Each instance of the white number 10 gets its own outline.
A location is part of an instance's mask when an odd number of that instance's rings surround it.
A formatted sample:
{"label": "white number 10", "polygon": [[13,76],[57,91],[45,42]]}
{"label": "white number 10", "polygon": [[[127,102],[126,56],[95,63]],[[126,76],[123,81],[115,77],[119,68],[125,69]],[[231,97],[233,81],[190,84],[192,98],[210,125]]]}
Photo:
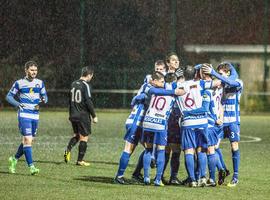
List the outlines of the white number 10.
{"label": "white number 10", "polygon": [[75,88],[72,88],[71,91],[72,94],[71,101],[74,102],[74,99],[76,103],[81,103],[82,98],[81,93],[81,91],[80,90],[76,90],[75,92]]}

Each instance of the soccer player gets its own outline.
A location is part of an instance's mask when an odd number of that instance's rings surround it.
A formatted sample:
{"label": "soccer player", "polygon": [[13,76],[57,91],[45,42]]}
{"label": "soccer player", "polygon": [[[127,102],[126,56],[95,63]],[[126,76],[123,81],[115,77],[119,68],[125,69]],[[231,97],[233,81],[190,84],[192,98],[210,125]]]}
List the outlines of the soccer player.
{"label": "soccer player", "polygon": [[[145,152],[144,150],[140,155],[138,160],[137,165],[132,175],[132,179],[137,182],[143,182],[143,177],[141,173],[141,171],[143,167],[143,156]],[[157,60],[154,65],[154,71],[160,72],[165,76],[167,72],[166,66],[163,60]],[[144,83],[148,83],[152,80],[151,76],[153,75],[149,74],[145,76]],[[154,167],[155,165],[155,152],[153,149],[152,155],[151,166]],[[133,99],[134,102],[138,101],[138,96],[135,96]],[[137,93],[141,93],[141,88],[140,91]]]}
{"label": "soccer player", "polygon": [[18,113],[19,129],[21,133],[22,137],[22,142],[19,146],[17,151],[15,155],[9,158],[9,173],[16,173],[16,167],[18,159],[24,154],[25,158],[30,170],[30,173],[33,175],[38,174],[40,170],[34,166],[33,162],[32,153],[32,141],[36,135],[38,126],[39,118],[39,104],[42,102],[47,103],[48,99],[44,83],[42,80],[36,78],[38,71],[38,66],[36,62],[32,61],[25,62],[25,72],[26,76],[22,79],[17,80],[13,85],[6,97],[7,101],[18,109]]}
{"label": "soccer player", "polygon": [[69,100],[69,119],[72,125],[73,130],[74,134],[70,140],[66,148],[64,155],[64,159],[66,163],[70,161],[71,157],[71,151],[73,147],[79,142],[77,163],[76,164],[80,166],[88,166],[91,164],[83,160],[85,154],[87,149],[88,136],[91,134],[91,116],[93,120],[93,123],[97,123],[98,119],[94,110],[94,106],[92,100],[89,83],[92,79],[94,72],[93,68],[91,66],[87,66],[82,68],[81,72],[81,76],[79,80],[74,81],[71,85],[70,95]]}
{"label": "soccer player", "polygon": [[[173,185],[180,185],[182,182],[177,178],[178,172],[180,165],[180,157],[181,149],[180,145],[181,141],[181,136],[180,132],[179,119],[181,117],[181,113],[178,106],[177,105],[175,101],[172,111],[168,120],[168,126],[167,135],[168,143],[166,147],[165,148],[165,161],[163,173],[162,177],[162,181],[165,185],[167,182],[164,177],[164,173],[166,169],[167,165],[170,159],[170,178],[168,184]],[[184,82],[183,69],[179,68],[178,68],[175,73],[168,73],[165,77],[165,81],[167,82],[171,82],[176,81],[180,83]],[[170,157],[170,153],[171,155],[171,160]]]}
{"label": "soccer player", "polygon": [[[116,176],[114,180],[115,183],[124,184],[125,184],[124,173],[128,164],[131,155],[134,151],[140,139],[141,133],[141,123],[143,119],[144,115],[145,107],[149,106],[148,105],[147,100],[147,96],[145,95],[150,95],[154,94],[159,95],[170,95],[177,94],[180,92],[177,90],[167,90],[159,88],[155,88],[157,87],[161,87],[159,83],[161,78],[159,77],[163,77],[163,81],[164,81],[164,77],[162,73],[158,72],[154,72],[152,75],[151,80],[152,78],[151,84],[149,83],[145,83],[141,88],[138,95],[144,96],[145,97],[141,98],[140,102],[135,103],[135,104],[131,113],[126,121],[126,133],[124,138],[125,142],[125,146],[124,150],[121,155],[120,159],[119,166]],[[137,100],[139,99],[137,96]]]}
{"label": "soccer player", "polygon": [[240,158],[239,146],[240,136],[240,130],[239,126],[240,122],[240,101],[241,93],[243,89],[243,82],[239,79],[233,80],[229,78],[230,74],[232,70],[232,65],[225,63],[221,63],[217,68],[218,73],[213,69],[206,66],[201,67],[205,73],[210,74],[221,80],[224,85],[225,83],[224,90],[224,95],[222,101],[224,108],[224,134],[228,134],[231,145],[233,166],[234,173],[231,182],[227,184],[229,187],[233,187],[237,185],[239,181],[238,182],[238,177]]}
{"label": "soccer player", "polygon": [[[166,73],[167,69],[166,71],[166,66],[163,60],[157,60],[154,65],[154,71],[156,71],[160,72],[165,76],[167,72]],[[146,76],[144,80],[144,83],[149,83],[149,82],[151,79],[151,74],[150,74],[146,75]]]}
{"label": "soccer player", "polygon": [[[210,99],[210,105],[209,110],[207,114],[208,120],[208,129],[207,127],[208,135],[208,141],[207,154],[209,173],[210,178],[209,178],[208,182],[208,186],[216,187],[215,175],[216,161],[215,146],[217,145],[218,141],[218,137],[217,126],[221,125],[223,120],[223,115],[221,115],[222,106],[220,100],[221,100],[222,92],[218,87],[214,88],[215,89],[209,88],[207,89]],[[199,73],[198,74],[202,80],[208,81],[212,81],[212,78],[208,74],[204,74],[201,68],[202,66],[206,65],[212,68],[212,65],[208,64],[209,63],[205,63],[200,65],[196,65],[196,69],[197,69]],[[222,176],[223,182],[225,177],[223,177]]]}
{"label": "soccer player", "polygon": [[172,73],[176,72],[176,71],[179,67],[180,62],[179,59],[179,58],[175,52],[170,52],[172,53],[167,54],[165,59],[166,63],[168,69],[167,70],[168,73]]}
{"label": "soccer player", "polygon": [[[165,147],[167,144],[167,122],[173,105],[175,101],[174,96],[170,95],[171,96],[157,95],[153,94],[151,97],[150,103],[145,115],[143,123],[143,135],[142,140],[146,149],[144,155],[143,159],[144,173],[144,182],[146,185],[150,184],[150,177],[149,173],[153,144],[155,144],[157,149],[156,156],[156,169],[157,167],[156,175],[154,183],[157,186],[164,186],[161,180],[162,175],[165,161]],[[160,83],[164,83],[164,77],[160,72],[155,79]],[[165,87],[168,89],[172,89],[177,87],[172,85],[174,84],[169,85],[166,84]],[[178,95],[182,95],[186,92],[182,89],[178,89],[179,91]]]}
{"label": "soccer player", "polygon": [[[181,143],[182,148],[185,154],[185,162],[189,180],[188,185],[191,187],[196,187],[197,185],[195,175],[194,158],[195,150],[197,151],[198,163],[200,175],[198,183],[199,182],[201,186],[206,185],[206,180],[205,176],[206,170],[206,157],[205,150],[207,147],[208,138],[207,135],[207,127],[208,123],[207,118],[207,113],[209,109],[209,95],[207,91],[205,91],[206,83],[203,81],[194,79],[196,71],[193,66],[187,66],[184,74],[186,81],[184,84],[187,92],[186,94],[177,98],[177,102],[181,111],[183,115],[181,123],[182,140]],[[210,85],[214,84],[211,81],[209,84]]]}

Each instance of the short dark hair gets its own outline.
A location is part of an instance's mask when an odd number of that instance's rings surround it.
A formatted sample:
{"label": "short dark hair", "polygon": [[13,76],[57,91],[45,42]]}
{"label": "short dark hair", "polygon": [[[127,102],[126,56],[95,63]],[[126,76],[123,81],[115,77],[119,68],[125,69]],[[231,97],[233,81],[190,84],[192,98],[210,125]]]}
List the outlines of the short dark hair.
{"label": "short dark hair", "polygon": [[90,74],[92,75],[94,72],[94,70],[92,66],[86,66],[82,68],[81,72],[81,76],[84,77],[85,77]]}
{"label": "short dark hair", "polygon": [[157,60],[155,63],[155,65],[164,65],[165,67],[165,64],[163,60]]}
{"label": "short dark hair", "polygon": [[176,81],[177,79],[177,77],[175,73],[167,73],[165,76],[165,82],[171,83],[172,82]]}
{"label": "short dark hair", "polygon": [[161,72],[160,72],[157,71],[153,72],[151,76],[152,78],[152,80],[159,80],[165,77],[164,76]]}
{"label": "short dark hair", "polygon": [[174,55],[178,57],[177,53],[175,52],[170,52],[166,55],[165,59],[166,63],[169,63],[170,61],[170,57]]}
{"label": "short dark hair", "polygon": [[29,69],[29,67],[34,66],[38,67],[37,63],[34,61],[29,61],[25,63],[25,69]]}
{"label": "short dark hair", "polygon": [[194,66],[189,65],[187,66],[186,67],[186,68],[184,72],[184,76],[186,80],[190,80],[194,79],[195,74],[196,70],[195,70]]}
{"label": "short dark hair", "polygon": [[230,64],[225,62],[226,63],[220,63],[217,68],[218,72],[220,70],[224,70],[226,73],[231,71],[230,68],[231,68]]}

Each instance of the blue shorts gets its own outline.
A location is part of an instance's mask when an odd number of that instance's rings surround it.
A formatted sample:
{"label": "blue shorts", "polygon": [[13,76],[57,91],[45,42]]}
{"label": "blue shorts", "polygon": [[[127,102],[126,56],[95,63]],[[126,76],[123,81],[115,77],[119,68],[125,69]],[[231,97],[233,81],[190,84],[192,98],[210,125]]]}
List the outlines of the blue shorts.
{"label": "blue shorts", "polygon": [[207,128],[203,129],[195,128],[183,128],[181,129],[182,134],[181,145],[183,150],[190,149],[195,149],[198,147],[207,148],[208,146],[208,137]]}
{"label": "blue shorts", "polygon": [[168,143],[181,144],[181,133],[180,128],[178,132],[173,131],[172,133],[172,131],[168,131]]}
{"label": "blue shorts", "polygon": [[142,138],[142,142],[153,144],[165,146],[167,145],[167,133],[166,131],[158,132],[143,131]]}
{"label": "blue shorts", "polygon": [[138,126],[135,132],[133,131],[132,133],[131,128],[131,124],[130,126],[126,126],[126,133],[124,137],[124,140],[129,142],[129,143],[137,145],[140,140],[142,133],[142,128]]}
{"label": "blue shorts", "polygon": [[18,118],[19,123],[19,127],[20,133],[24,136],[31,136],[35,137],[37,131],[38,125],[38,120],[31,119],[25,118]]}
{"label": "blue shorts", "polygon": [[223,125],[219,126],[216,126],[214,127],[216,132],[216,134],[218,137],[218,139],[224,139],[224,136]]}
{"label": "blue shorts", "polygon": [[208,128],[208,137],[209,141],[208,142],[208,146],[215,146],[218,142],[219,137],[218,134],[218,129],[214,127],[210,128]]}
{"label": "blue shorts", "polygon": [[229,124],[225,126],[224,125],[224,129],[223,127],[225,137],[228,137],[231,143],[232,142],[239,142],[240,140],[240,129],[239,124],[235,123],[230,123],[232,124]]}

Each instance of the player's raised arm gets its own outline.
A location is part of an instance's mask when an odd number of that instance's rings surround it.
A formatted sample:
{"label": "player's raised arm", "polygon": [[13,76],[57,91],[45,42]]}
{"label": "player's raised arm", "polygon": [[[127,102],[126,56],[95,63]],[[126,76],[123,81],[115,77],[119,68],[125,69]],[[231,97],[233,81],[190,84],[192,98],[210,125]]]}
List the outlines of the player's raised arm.
{"label": "player's raised arm", "polygon": [[207,74],[210,74],[214,76],[222,81],[222,83],[224,83],[230,86],[231,87],[237,87],[241,86],[239,82],[234,80],[229,79],[226,74],[229,72],[225,70],[220,70],[218,71],[222,74],[221,75],[214,70],[215,69],[208,67],[210,66],[203,65],[202,68],[203,72]]}

